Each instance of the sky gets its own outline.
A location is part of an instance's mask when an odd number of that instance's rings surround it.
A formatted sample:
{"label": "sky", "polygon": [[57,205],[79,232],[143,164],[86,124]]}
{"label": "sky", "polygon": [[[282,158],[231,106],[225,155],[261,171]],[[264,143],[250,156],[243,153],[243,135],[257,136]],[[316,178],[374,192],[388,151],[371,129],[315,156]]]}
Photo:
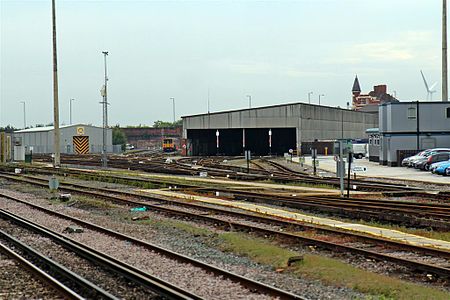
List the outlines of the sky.
{"label": "sky", "polygon": [[[346,107],[346,103],[351,101],[351,90],[354,78],[357,73],[363,93],[371,91],[374,85],[387,84],[390,94],[394,91],[400,101],[426,100],[426,90],[419,70],[423,71],[430,85],[438,81],[434,101],[441,98],[441,0],[378,0],[216,1],[104,1],[56,0],[60,123],[69,124],[69,100],[73,98],[73,123],[102,124],[101,89],[104,79],[104,59],[102,51],[107,51],[109,119],[109,125],[152,125],[155,120],[173,121],[172,96],[175,100],[176,117],[208,112],[208,94],[211,112],[247,108],[249,104],[247,95],[251,95],[252,107],[256,107],[295,102],[308,102],[308,93],[312,91],[311,102],[317,104],[321,94],[321,105]],[[53,116],[51,1],[29,0],[0,0],[0,127],[8,125],[23,127],[23,100],[26,104],[26,125],[52,123]]]}

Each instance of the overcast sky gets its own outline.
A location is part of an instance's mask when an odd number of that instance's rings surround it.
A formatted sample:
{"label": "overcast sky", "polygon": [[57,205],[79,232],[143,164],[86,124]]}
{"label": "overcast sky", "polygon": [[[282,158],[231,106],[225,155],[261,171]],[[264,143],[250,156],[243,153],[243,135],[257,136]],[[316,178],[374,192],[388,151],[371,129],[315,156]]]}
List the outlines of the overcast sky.
{"label": "overcast sky", "polygon": [[[145,124],[152,125],[155,120],[172,120],[172,105],[170,97],[175,97],[177,117],[207,112],[207,101],[209,88],[211,112],[249,107],[246,95],[251,95],[253,107],[293,102],[308,102],[308,92],[313,91],[312,102],[317,103],[319,94],[324,94],[320,102],[325,105],[345,107],[350,98],[354,75],[358,74],[363,92],[369,92],[376,84],[387,84],[389,93],[395,90],[399,100],[426,99],[426,92],[420,73],[422,68],[430,84],[439,81],[433,99],[440,99],[441,37],[441,0],[374,0],[218,1],[57,1],[57,17],[60,117],[61,123],[69,123],[69,99],[73,97],[73,122],[101,124],[100,88],[103,82],[103,51],[110,51],[107,59],[109,80],[110,124],[132,125]],[[11,124],[18,127],[23,126],[22,100],[26,102],[27,124],[52,123],[52,54],[51,1],[0,0],[0,85],[0,126]]]}

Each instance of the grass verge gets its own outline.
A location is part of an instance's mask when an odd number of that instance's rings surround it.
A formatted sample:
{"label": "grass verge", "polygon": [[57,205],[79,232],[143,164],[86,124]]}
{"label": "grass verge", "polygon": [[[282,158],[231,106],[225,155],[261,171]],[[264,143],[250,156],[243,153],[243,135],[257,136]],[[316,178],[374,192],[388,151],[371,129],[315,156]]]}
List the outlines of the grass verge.
{"label": "grass verge", "polygon": [[435,288],[427,287],[387,276],[366,271],[332,258],[311,254],[304,254],[302,262],[296,262],[288,267],[287,263],[290,258],[301,254],[281,247],[265,239],[250,237],[245,234],[232,232],[222,233],[216,233],[208,229],[199,227],[180,221],[161,221],[158,226],[169,226],[193,235],[205,237],[205,242],[226,252],[231,252],[248,258],[256,262],[270,266],[276,269],[282,268],[285,272],[305,279],[318,280],[327,285],[350,288],[361,293],[367,294],[367,299],[397,299],[401,300],[420,299],[450,299],[450,294]]}

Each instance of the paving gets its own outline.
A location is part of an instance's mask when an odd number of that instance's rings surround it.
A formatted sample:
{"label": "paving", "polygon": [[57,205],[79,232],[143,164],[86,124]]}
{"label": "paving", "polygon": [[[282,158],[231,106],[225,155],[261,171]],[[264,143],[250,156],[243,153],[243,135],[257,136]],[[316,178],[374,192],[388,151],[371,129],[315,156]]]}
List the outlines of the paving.
{"label": "paving", "polygon": [[[367,171],[363,173],[357,173],[357,176],[370,177],[374,177],[390,179],[409,180],[434,183],[448,183],[450,189],[450,177],[443,176],[424,171],[418,170],[413,168],[399,167],[391,167],[380,165],[376,162],[372,162],[365,158],[361,159],[355,159],[353,165],[366,167]],[[319,166],[318,168],[326,171],[336,173],[336,163],[333,156],[318,156]],[[305,157],[305,164],[312,167],[312,161],[311,157]]]}
{"label": "paving", "polygon": [[281,218],[326,226],[364,233],[371,235],[390,239],[408,244],[417,245],[427,247],[444,249],[450,251],[450,242],[423,237],[394,230],[365,225],[339,221],[334,219],[318,217],[301,213],[298,213],[250,203],[235,201],[231,201],[215,198],[186,194],[163,190],[140,190],[143,192],[160,195],[192,201],[196,201],[213,204],[237,208],[265,215],[275,216]]}

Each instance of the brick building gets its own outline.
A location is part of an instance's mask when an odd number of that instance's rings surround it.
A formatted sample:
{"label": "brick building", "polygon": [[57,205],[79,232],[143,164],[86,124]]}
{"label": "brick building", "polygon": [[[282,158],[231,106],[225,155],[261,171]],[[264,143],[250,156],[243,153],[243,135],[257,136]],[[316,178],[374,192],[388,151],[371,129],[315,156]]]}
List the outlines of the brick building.
{"label": "brick building", "polygon": [[358,78],[356,75],[354,82],[352,90],[353,97],[352,98],[352,109],[357,110],[370,111],[372,107],[375,112],[378,112],[378,105],[381,104],[393,102],[399,102],[395,97],[387,93],[387,85],[380,85],[374,86],[373,90],[366,94],[362,94]]}

